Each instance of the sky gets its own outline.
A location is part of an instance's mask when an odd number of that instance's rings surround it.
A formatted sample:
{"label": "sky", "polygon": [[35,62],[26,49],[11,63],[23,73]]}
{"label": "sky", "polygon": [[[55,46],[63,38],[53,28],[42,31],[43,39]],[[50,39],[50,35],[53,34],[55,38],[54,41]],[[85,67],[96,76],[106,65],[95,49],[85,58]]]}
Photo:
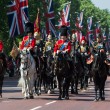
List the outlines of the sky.
{"label": "sky", "polygon": [[108,9],[110,12],[110,0],[90,0],[94,3],[92,4],[95,4],[95,6],[100,8],[101,9]]}

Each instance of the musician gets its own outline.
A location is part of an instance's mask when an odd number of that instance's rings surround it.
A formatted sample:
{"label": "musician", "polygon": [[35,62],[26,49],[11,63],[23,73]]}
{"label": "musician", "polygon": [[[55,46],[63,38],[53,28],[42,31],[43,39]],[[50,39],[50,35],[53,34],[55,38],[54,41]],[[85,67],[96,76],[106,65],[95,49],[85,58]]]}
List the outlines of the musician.
{"label": "musician", "polygon": [[71,51],[71,55],[72,57],[74,53],[75,55],[76,50],[77,52],[79,47],[79,42],[78,42],[76,37],[75,30],[72,31],[71,42],[71,46],[72,46]]}
{"label": "musician", "polygon": [[50,33],[47,38],[47,40],[44,47],[44,53],[43,51],[44,55],[45,56],[51,55],[53,50],[54,44],[53,40],[52,39],[52,35]]}
{"label": "musician", "polygon": [[87,63],[88,57],[89,59],[91,55],[89,47],[87,44],[85,37],[86,36],[82,36],[81,43],[80,41],[80,46],[78,51],[80,52],[82,56],[83,66],[86,67],[87,67]]}
{"label": "musician", "polygon": [[105,44],[102,40],[101,34],[99,34],[96,39],[96,40],[93,44],[93,46],[94,50],[98,52],[99,51],[105,51],[106,53],[106,49]]}

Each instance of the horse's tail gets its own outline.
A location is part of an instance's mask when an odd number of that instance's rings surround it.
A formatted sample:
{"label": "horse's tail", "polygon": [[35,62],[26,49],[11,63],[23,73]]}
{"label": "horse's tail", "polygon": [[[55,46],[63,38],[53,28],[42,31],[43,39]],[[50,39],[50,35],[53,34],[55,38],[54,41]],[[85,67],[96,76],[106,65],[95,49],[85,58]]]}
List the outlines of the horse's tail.
{"label": "horse's tail", "polygon": [[21,77],[18,82],[18,86],[17,84],[18,87],[22,87],[23,83],[24,83],[24,79]]}

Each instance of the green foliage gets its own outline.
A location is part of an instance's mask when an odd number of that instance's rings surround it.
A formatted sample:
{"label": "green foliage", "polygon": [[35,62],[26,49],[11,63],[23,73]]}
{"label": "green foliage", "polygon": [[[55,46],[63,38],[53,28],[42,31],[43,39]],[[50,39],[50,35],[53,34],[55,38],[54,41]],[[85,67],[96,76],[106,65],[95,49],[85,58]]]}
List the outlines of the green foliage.
{"label": "green foliage", "polygon": [[[83,23],[84,29],[83,31],[85,35],[86,31],[87,23],[87,18],[91,16],[93,16],[93,22],[96,23],[98,21],[100,21],[102,27],[108,29],[110,24],[110,13],[109,11],[105,9],[106,10],[100,10],[99,8],[95,7],[91,0],[53,0],[54,2],[55,18],[55,20],[56,24],[59,18],[58,12],[63,9],[63,4],[71,1],[70,18],[71,25],[71,29],[75,28],[75,23],[76,13],[74,12],[81,12],[81,10],[84,10],[84,18]],[[11,38],[9,38],[9,30],[7,17],[6,13],[7,13],[8,8],[6,7],[9,1],[12,1],[10,0],[0,0],[0,17],[0,39],[2,39],[4,43],[5,48],[5,52],[8,54],[11,50],[13,45],[13,39]],[[46,7],[47,4],[43,4],[42,0],[28,0],[29,2],[29,18],[31,22],[34,22],[36,18],[37,12],[37,8],[40,8],[41,27],[45,27],[45,23],[46,19],[44,15],[45,12],[47,12]],[[23,35],[19,35],[21,36],[16,36],[16,39],[14,39],[18,46],[19,41],[22,39]]]}

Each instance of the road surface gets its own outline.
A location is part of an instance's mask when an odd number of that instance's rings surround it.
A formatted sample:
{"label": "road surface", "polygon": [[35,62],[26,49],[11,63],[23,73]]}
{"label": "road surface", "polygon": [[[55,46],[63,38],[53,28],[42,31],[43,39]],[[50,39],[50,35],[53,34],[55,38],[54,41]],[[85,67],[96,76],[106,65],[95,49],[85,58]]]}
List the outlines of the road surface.
{"label": "road surface", "polygon": [[70,99],[68,100],[57,100],[58,96],[58,90],[56,89],[54,94],[45,94],[43,91],[42,94],[39,96],[35,95],[34,97],[36,98],[32,99],[26,99],[28,100],[23,99],[23,97],[21,93],[21,88],[19,87],[17,87],[18,79],[14,77],[15,78],[8,78],[6,77],[4,81],[3,90],[3,97],[4,98],[0,99],[0,110],[110,110],[110,77],[107,78],[106,86],[105,91],[105,97],[106,97],[105,101],[94,102],[94,88],[93,83],[90,84],[88,89],[85,91],[79,91],[79,93],[78,95],[72,94],[70,94]]}

